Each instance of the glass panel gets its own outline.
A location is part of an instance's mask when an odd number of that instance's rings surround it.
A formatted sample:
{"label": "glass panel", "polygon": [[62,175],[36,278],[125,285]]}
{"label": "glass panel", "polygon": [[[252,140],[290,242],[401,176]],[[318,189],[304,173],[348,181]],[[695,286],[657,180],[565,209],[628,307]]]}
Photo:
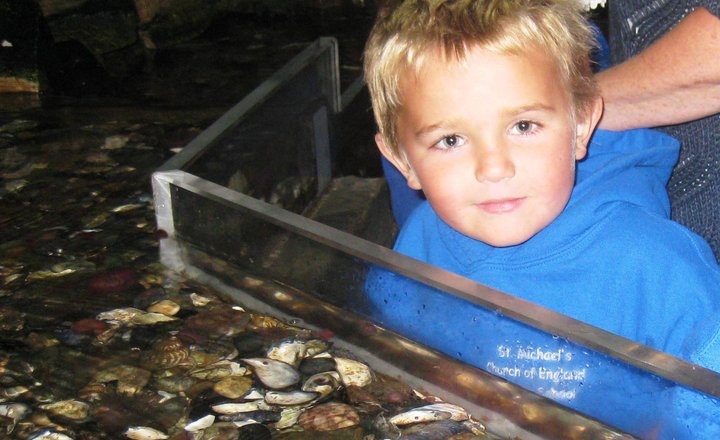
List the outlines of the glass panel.
{"label": "glass panel", "polygon": [[[194,140],[185,150],[155,173],[153,180],[158,226],[169,234],[161,243],[161,259],[166,265],[215,285],[230,295],[251,295],[260,311],[264,307],[329,330],[386,366],[469,409],[498,434],[511,437],[532,431],[540,438],[618,438],[623,435],[610,425],[636,435],[693,438],[719,420],[720,375],[715,373],[397,253],[376,243],[390,245],[396,231],[387,202],[387,191],[381,180],[331,176],[335,161],[339,114],[336,44],[330,38],[316,42]],[[568,404],[591,417],[584,417],[557,404]],[[418,339],[438,349],[442,354],[417,343]]]}
{"label": "glass panel", "polygon": [[[593,418],[643,438],[653,432],[682,436],[687,422],[694,417],[716,413],[720,407],[717,399],[679,386],[646,370],[629,365],[611,354],[606,354],[511,318],[499,307],[487,308],[472,294],[462,298],[449,292],[458,288],[453,275],[437,269],[430,275],[448,290],[441,290],[418,279],[401,274],[405,262],[417,271],[424,269],[423,264],[383,248],[265,204],[212,185],[204,185],[197,190],[181,185],[171,185],[173,216],[177,218],[175,235],[181,243],[184,264],[199,268],[233,286],[247,290],[264,285],[263,301],[315,326],[329,328],[344,338],[354,339],[367,346],[363,325],[376,332],[376,325],[402,335],[418,338],[449,355],[560,403],[568,404]],[[394,343],[393,363],[413,375],[428,375],[428,365],[433,364],[429,381],[484,408],[491,407],[504,413],[502,402],[490,402],[475,380],[469,387],[463,373],[449,379],[446,368],[448,358],[415,344]],[[622,339],[641,355],[643,350],[657,362],[672,361],[672,357]],[[547,421],[549,409],[542,407],[537,414],[544,429],[570,429],[557,420]],[[548,310],[532,306],[550,322],[563,318]],[[576,323],[581,332],[603,334],[597,329]],[[531,422],[523,419],[523,427],[534,426]],[[283,289],[295,292],[290,296]]]}

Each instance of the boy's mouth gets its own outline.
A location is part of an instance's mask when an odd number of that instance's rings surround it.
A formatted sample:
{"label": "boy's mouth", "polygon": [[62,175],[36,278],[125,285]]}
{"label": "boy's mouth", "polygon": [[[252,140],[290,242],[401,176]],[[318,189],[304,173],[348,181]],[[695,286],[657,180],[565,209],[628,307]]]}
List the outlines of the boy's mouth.
{"label": "boy's mouth", "polygon": [[491,214],[503,214],[511,212],[515,210],[521,206],[525,200],[525,197],[521,197],[517,198],[489,199],[477,204],[478,207],[484,211]]}

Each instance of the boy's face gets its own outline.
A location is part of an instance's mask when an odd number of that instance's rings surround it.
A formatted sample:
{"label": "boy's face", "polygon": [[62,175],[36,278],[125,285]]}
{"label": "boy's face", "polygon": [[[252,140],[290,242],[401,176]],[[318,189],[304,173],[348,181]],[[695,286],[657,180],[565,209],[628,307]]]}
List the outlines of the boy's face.
{"label": "boy's face", "polygon": [[585,157],[587,144],[601,112],[600,99],[586,115],[578,115],[573,123],[570,99],[550,57],[534,50],[520,56],[496,54],[480,48],[468,49],[466,62],[445,61],[438,55],[429,60],[418,77],[406,74],[401,86],[403,106],[397,120],[399,146],[406,158],[397,157],[386,147],[380,135],[375,138],[381,150],[407,178],[409,187],[423,190],[434,209],[443,220],[461,233],[495,246],[512,246],[526,241],[554,220],[564,208],[571,194],[575,176],[575,160]]}

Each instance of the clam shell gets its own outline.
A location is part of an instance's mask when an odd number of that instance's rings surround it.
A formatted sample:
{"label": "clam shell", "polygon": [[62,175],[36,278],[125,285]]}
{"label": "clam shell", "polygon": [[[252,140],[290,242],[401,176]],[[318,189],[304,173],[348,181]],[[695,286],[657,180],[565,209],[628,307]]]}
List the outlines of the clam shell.
{"label": "clam shell", "polygon": [[125,436],[133,440],[163,440],[168,438],[168,436],[162,432],[153,428],[141,426],[127,428],[125,432]]}
{"label": "clam shell", "polygon": [[298,406],[290,406],[282,409],[280,419],[272,426],[276,429],[280,430],[288,428],[295,426],[300,415],[304,411],[304,407]]}
{"label": "clam shell", "polygon": [[446,412],[450,414],[450,419],[456,421],[462,421],[467,420],[469,416],[466,410],[459,406],[453,404],[447,403],[437,403],[415,408],[416,410],[420,410],[439,411]]}
{"label": "clam shell", "polygon": [[[248,374],[248,369],[236,362],[227,360],[221,360],[203,367],[194,369],[189,372],[189,375],[196,378],[206,380],[218,380],[233,376],[243,376]],[[196,359],[194,355],[192,359]]]}
{"label": "clam shell", "polygon": [[300,374],[290,365],[280,361],[266,358],[249,358],[241,360],[251,366],[256,374],[259,380],[266,386],[273,389],[281,389],[296,384],[300,379]]}
{"label": "clam shell", "polygon": [[280,420],[281,416],[280,412],[271,410],[258,410],[254,411],[251,411],[239,413],[223,415],[219,416],[220,420],[234,422],[234,423],[245,424],[248,422],[267,423],[274,423]]}
{"label": "clam shell", "polygon": [[252,379],[245,376],[229,376],[214,384],[213,389],[216,393],[228,398],[233,399],[239,398],[245,395],[252,387]]}
{"label": "clam shell", "polygon": [[153,313],[159,313],[168,316],[173,316],[177,314],[181,309],[180,305],[170,300],[165,299],[157,302],[148,307],[146,311]]}
{"label": "clam shell", "polygon": [[128,325],[134,326],[151,325],[159,323],[168,322],[177,320],[177,318],[170,316],[168,316],[162,313],[144,312],[144,313],[133,316],[128,323]]}
{"label": "clam shell", "polygon": [[342,383],[346,386],[352,385],[362,387],[371,383],[373,379],[372,372],[368,366],[361,362],[350,359],[339,357],[335,357],[336,369],[340,375]]}
{"label": "clam shell", "polygon": [[319,354],[327,351],[330,347],[330,343],[326,341],[318,339],[312,339],[305,342],[306,350],[307,350],[306,355],[308,357],[315,356]]}
{"label": "clam shell", "polygon": [[194,306],[198,307],[202,307],[207,305],[211,300],[208,298],[200,295],[196,293],[190,293],[190,298]]}
{"label": "clam shell", "polygon": [[76,400],[63,400],[61,401],[39,405],[39,407],[52,413],[58,415],[77,421],[88,419],[90,406],[84,402]]}
{"label": "clam shell", "polygon": [[269,410],[270,408],[264,401],[260,400],[261,401],[245,402],[233,402],[217,404],[212,406],[213,411],[219,414],[235,414],[245,412],[255,411],[260,410]]}
{"label": "clam shell", "polygon": [[418,423],[426,423],[434,421],[446,420],[450,419],[452,415],[450,412],[430,409],[425,409],[423,407],[403,412],[394,416],[389,419],[389,422],[395,425],[401,426]]}
{"label": "clam shell", "polygon": [[410,440],[433,439],[474,439],[479,438],[467,430],[467,429],[462,423],[448,419],[446,420],[434,421],[427,423],[422,423],[416,424],[402,430],[401,438]]}
{"label": "clam shell", "polygon": [[215,420],[215,415],[208,415],[192,422],[188,423],[184,428],[186,431],[193,432],[199,431],[207,428],[213,424]]}
{"label": "clam shell", "polygon": [[294,390],[285,392],[275,391],[268,391],[265,395],[265,402],[271,405],[279,405],[283,406],[296,405],[303,405],[311,402],[320,396],[318,392]]}
{"label": "clam shell", "polygon": [[29,436],[27,440],[73,440],[73,438],[65,434],[49,429],[45,429],[45,430],[35,433]]}
{"label": "clam shell", "polygon": [[5,403],[0,405],[0,416],[7,417],[11,419],[15,422],[19,421],[27,415],[30,411],[30,407],[23,403]]}
{"label": "clam shell", "polygon": [[322,372],[314,375],[308,378],[303,384],[301,388],[304,391],[311,391],[319,394],[319,398],[323,398],[335,392],[340,386],[340,375],[336,372]]}
{"label": "clam shell", "polygon": [[139,309],[130,307],[120,308],[100,313],[95,317],[99,320],[106,321],[110,321],[117,322],[123,324],[129,322],[133,317],[137,315],[144,314],[145,312]]}
{"label": "clam shell", "polygon": [[298,419],[298,423],[303,429],[315,431],[332,431],[358,425],[360,422],[360,418],[357,412],[351,406],[341,403],[332,402],[323,404],[310,408],[301,414]]}
{"label": "clam shell", "polygon": [[128,365],[120,365],[98,372],[94,378],[94,382],[103,383],[117,381],[117,388],[118,392],[126,394],[135,394],[146,386],[151,376],[150,371],[132,366]]}
{"label": "clam shell", "polygon": [[298,340],[284,340],[270,347],[266,353],[266,357],[272,359],[284,362],[297,368],[307,352],[306,342]]}

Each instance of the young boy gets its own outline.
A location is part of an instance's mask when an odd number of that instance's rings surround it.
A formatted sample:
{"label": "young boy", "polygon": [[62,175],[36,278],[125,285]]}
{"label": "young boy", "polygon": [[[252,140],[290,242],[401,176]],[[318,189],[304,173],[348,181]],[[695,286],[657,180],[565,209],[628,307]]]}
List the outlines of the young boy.
{"label": "young boy", "polygon": [[[654,131],[593,132],[603,110],[588,60],[594,37],[577,4],[569,0],[405,0],[383,12],[373,28],[365,50],[365,73],[379,130],[375,140],[382,154],[402,173],[411,189],[422,190],[427,200],[414,210],[400,231],[395,250],[611,332],[720,372],[720,271],[707,244],[700,237],[668,219],[669,210],[665,185],[678,154],[677,141]],[[720,404],[715,398],[700,398],[662,381],[647,385],[629,368],[625,378],[609,373],[587,351],[563,341],[549,341],[532,328],[500,322],[491,312],[398,276],[375,270],[368,279],[368,293],[375,306],[374,317],[400,333],[640,436],[661,432],[661,438],[720,438]],[[637,394],[648,393],[639,408]]]}

